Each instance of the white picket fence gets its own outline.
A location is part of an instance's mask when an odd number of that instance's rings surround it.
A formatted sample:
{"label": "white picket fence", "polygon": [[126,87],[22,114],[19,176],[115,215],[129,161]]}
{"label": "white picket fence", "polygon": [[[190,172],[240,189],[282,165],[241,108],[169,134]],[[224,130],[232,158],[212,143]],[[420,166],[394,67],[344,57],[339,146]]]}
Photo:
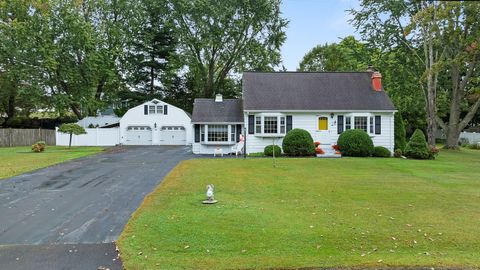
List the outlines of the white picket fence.
{"label": "white picket fence", "polygon": [[[120,143],[120,135],[119,128],[84,128],[87,134],[77,135],[72,135],[72,146],[112,146],[116,145]],[[69,134],[66,134],[58,132],[58,128],[56,128],[56,145],[63,146],[69,146]]]}

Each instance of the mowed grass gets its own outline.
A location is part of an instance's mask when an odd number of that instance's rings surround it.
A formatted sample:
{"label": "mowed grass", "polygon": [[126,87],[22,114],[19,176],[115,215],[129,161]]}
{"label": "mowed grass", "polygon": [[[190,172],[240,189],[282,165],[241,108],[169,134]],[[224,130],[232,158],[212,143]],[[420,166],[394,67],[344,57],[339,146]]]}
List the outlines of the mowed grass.
{"label": "mowed grass", "polygon": [[0,180],[9,177],[24,173],[33,170],[49,166],[69,160],[95,154],[105,149],[101,147],[74,147],[70,148],[62,146],[48,146],[47,144],[45,152],[36,153],[32,152],[30,147],[10,147],[0,148]]}
{"label": "mowed grass", "polygon": [[[272,159],[203,159],[184,161],[173,170],[156,190],[148,196],[126,226],[118,242],[125,269],[295,269],[305,267],[443,267],[480,268],[480,151],[464,150],[459,152],[442,151],[437,159],[424,161],[389,158],[295,159],[277,159],[277,168],[272,168]],[[216,188],[217,205],[202,205],[201,201],[205,198],[205,185],[212,183]]]}

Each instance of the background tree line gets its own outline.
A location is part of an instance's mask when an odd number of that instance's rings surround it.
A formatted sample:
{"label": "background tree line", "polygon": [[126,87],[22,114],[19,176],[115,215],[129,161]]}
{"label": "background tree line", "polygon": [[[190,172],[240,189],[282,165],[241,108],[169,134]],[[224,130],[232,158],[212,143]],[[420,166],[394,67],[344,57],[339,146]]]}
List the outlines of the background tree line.
{"label": "background tree line", "polygon": [[344,38],[337,44],[319,45],[306,54],[299,66],[299,70],[318,71],[340,71],[351,70],[364,71],[367,64],[373,64],[382,74],[385,87],[407,125],[407,133],[411,135],[416,128],[420,128],[426,132],[429,145],[434,145],[436,132],[439,126],[447,135],[446,148],[458,148],[459,133],[466,127],[479,124],[480,90],[480,21],[478,15],[480,11],[480,4],[476,2],[425,1],[361,0],[360,8],[348,11],[354,16],[351,22],[360,33],[362,41],[358,41],[351,37]]}
{"label": "background tree line", "polygon": [[228,97],[238,97],[241,88],[238,74],[245,70],[271,70],[280,63],[280,47],[285,39],[284,29],[288,22],[280,16],[280,0],[225,0],[220,4],[214,0],[51,0],[16,1],[0,0],[0,116],[4,118],[4,126],[13,123],[17,117],[30,117],[32,112],[45,111],[61,116],[73,113],[76,118],[80,119],[112,104],[116,104],[116,113],[122,115],[127,109],[152,98],[159,98],[191,112],[194,97],[213,97],[215,93],[221,93]]}

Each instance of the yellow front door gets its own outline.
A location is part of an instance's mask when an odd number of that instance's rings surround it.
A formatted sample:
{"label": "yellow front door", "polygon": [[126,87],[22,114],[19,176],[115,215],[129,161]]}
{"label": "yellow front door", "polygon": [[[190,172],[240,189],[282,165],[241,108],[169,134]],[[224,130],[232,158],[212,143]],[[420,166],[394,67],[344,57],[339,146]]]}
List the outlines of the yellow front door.
{"label": "yellow front door", "polygon": [[326,117],[319,117],[318,120],[318,130],[328,130],[328,118]]}

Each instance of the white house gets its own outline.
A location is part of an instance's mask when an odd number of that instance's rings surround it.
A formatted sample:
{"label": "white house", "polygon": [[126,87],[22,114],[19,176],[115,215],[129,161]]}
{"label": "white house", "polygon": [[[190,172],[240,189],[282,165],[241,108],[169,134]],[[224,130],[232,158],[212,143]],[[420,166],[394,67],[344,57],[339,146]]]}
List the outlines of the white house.
{"label": "white house", "polygon": [[187,145],[191,144],[193,135],[192,130],[191,118],[189,114],[183,110],[172,105],[156,99],[154,99],[128,110],[120,120],[120,143],[127,145]]}
{"label": "white house", "polygon": [[[241,115],[232,115],[227,119],[211,108],[212,101],[196,100],[194,105],[193,120],[202,118],[206,111],[213,120],[222,120],[211,133],[209,129],[211,125],[200,121],[192,121],[200,135],[194,138],[193,153],[211,153],[215,146],[221,146],[233,143],[232,138],[224,136],[232,134],[231,126],[238,125],[238,119],[243,119],[243,124],[246,128],[245,141],[245,149],[247,153],[262,152],[266,146],[274,143],[281,146],[283,138],[288,131],[294,128],[299,128],[307,130],[315,141],[319,141],[323,147],[331,148],[337,141],[340,134],[344,131],[350,129],[363,129],[370,135],[375,146],[383,146],[394,152],[394,114],[396,110],[388,96],[383,90],[381,83],[381,76],[379,72],[369,71],[365,72],[247,72],[243,74],[243,86],[242,100],[232,101],[228,103],[223,102],[225,107],[222,111],[240,112],[228,107],[241,105],[241,111]],[[216,135],[221,129],[221,136]]]}
{"label": "white house", "polygon": [[222,95],[217,95],[215,99],[195,99],[192,117],[192,123],[194,126],[194,138],[192,146],[192,152],[198,154],[212,154],[220,148],[222,153],[228,153],[232,152],[232,147],[236,145],[240,140],[240,136],[243,132],[243,113],[242,100],[236,99],[223,99]]}

